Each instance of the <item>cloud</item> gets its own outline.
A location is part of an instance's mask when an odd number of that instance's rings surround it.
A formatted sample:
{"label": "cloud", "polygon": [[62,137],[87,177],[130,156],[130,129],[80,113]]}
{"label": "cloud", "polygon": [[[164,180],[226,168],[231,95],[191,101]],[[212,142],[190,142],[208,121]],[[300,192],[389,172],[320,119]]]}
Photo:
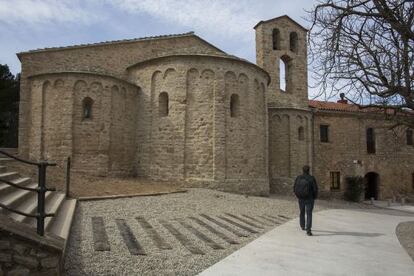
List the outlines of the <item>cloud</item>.
{"label": "cloud", "polygon": [[219,0],[201,1],[177,0],[106,0],[115,7],[121,9],[126,12],[136,14],[147,14],[151,16],[167,22],[195,29],[229,38],[236,37],[241,37],[257,23],[262,18],[258,10],[253,7],[261,4],[255,4],[251,1],[242,0],[238,1]]}
{"label": "cloud", "polygon": [[20,23],[34,25],[41,25],[55,23],[64,23],[87,24],[100,20],[100,16],[87,8],[81,1],[75,0],[70,1],[66,0],[12,0],[14,1],[6,0],[0,0],[0,22],[12,25]]}

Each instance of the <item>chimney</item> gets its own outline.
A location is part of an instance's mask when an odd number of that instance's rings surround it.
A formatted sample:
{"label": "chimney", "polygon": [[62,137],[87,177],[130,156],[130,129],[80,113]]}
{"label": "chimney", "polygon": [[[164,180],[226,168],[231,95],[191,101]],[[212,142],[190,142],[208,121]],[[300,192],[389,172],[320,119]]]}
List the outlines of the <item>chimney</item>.
{"label": "chimney", "polygon": [[338,103],[347,104],[348,102],[345,98],[345,94],[344,93],[340,93],[340,97],[341,99],[336,102]]}

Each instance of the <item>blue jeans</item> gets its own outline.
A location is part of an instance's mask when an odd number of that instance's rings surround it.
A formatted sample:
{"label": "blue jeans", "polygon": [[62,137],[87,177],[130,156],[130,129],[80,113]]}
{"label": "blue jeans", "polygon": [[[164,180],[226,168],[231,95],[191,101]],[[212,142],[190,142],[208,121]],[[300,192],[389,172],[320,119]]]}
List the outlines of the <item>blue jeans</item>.
{"label": "blue jeans", "polygon": [[[314,199],[299,199],[298,202],[299,202],[300,214],[300,225],[302,229],[306,229],[307,231],[311,231],[312,225],[312,213],[314,205]],[[305,225],[305,211],[306,213],[306,228]]]}

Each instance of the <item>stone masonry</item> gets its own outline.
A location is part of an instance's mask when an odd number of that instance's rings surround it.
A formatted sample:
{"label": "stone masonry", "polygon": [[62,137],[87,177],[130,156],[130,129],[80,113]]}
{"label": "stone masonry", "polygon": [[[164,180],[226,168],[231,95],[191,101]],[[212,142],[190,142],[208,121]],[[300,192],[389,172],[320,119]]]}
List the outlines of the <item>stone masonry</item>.
{"label": "stone masonry", "polygon": [[0,215],[1,222],[0,229],[0,275],[15,276],[35,275],[39,276],[44,275],[61,275],[62,261],[61,257],[64,245],[63,239],[47,234],[43,237],[38,236],[35,230],[23,224],[15,222],[5,216]]}

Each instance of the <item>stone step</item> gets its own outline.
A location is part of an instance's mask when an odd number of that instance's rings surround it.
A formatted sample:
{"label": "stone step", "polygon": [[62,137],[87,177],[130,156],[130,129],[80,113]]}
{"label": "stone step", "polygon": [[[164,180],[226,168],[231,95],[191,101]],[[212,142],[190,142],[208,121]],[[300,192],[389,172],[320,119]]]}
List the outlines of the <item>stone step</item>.
{"label": "stone step", "polygon": [[[37,197],[37,193],[32,193],[32,194],[27,200],[17,207],[18,210],[29,214],[35,214],[37,210],[37,201],[38,203]],[[12,213],[9,217],[19,222],[23,222],[27,223],[32,221],[34,220],[35,221],[37,219],[33,218],[24,216],[14,213]],[[49,199],[52,194],[51,192],[46,192],[45,197],[45,201],[49,200]]]}
{"label": "stone step", "polygon": [[8,181],[10,181],[19,177],[19,173],[15,172],[3,172],[5,173],[0,173],[0,179]]}
{"label": "stone step", "polygon": [[67,241],[69,237],[71,226],[72,224],[77,202],[75,199],[66,199],[62,204],[62,205],[57,215],[53,220],[50,226],[49,230],[56,235],[57,235],[63,238],[67,243]]}
{"label": "stone step", "polygon": [[7,167],[5,166],[0,165],[0,173],[3,173],[7,171]]}
{"label": "stone step", "polygon": [[[29,197],[32,192],[31,191],[23,190],[19,189],[7,195],[7,197],[2,198],[0,202],[5,205],[11,208],[15,208]],[[31,184],[26,187],[33,188],[37,188],[37,183],[33,183]],[[8,214],[12,213],[11,212],[4,209],[3,208],[2,213]]]}
{"label": "stone step", "polygon": [[15,160],[14,159],[6,157],[0,157],[0,164],[4,164],[8,162]]}
{"label": "stone step", "polygon": [[56,215],[53,217],[49,217],[45,218],[45,231],[50,231],[50,227],[52,223],[52,222],[55,218],[55,217],[59,216],[59,210],[62,205],[62,204],[65,199],[65,194],[61,193],[55,193],[54,197],[46,204],[46,213],[53,213]]}
{"label": "stone step", "polygon": [[[8,194],[17,190],[19,189],[8,184],[4,183],[0,183],[0,199],[4,197]],[[9,181],[17,185],[22,186],[27,186],[30,182],[31,184],[31,179],[27,177],[22,177],[11,181]]]}

